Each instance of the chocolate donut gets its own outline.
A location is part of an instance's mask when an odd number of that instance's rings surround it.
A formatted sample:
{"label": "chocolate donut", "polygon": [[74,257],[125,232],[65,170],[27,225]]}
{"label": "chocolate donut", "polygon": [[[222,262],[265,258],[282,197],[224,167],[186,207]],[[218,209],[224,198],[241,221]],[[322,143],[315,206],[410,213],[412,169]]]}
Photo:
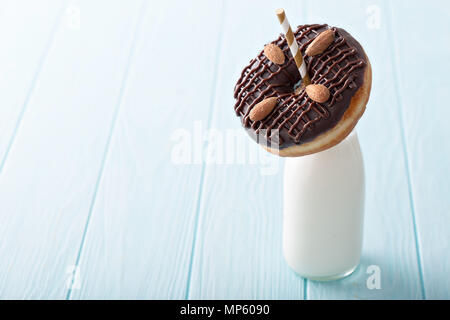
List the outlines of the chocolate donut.
{"label": "chocolate donut", "polygon": [[[284,36],[282,35],[270,44],[278,46],[285,57],[282,64],[274,63],[264,54],[264,50],[244,68],[234,90],[235,103],[234,108],[237,115],[241,118],[242,124],[251,137],[270,152],[284,156],[298,156],[315,153],[331,147],[343,140],[352,130],[364,112],[370,94],[371,84],[371,68],[370,63],[361,45],[345,30],[321,24],[299,26],[294,33],[300,49],[305,60],[311,83],[323,85],[329,90],[330,96],[325,102],[320,103],[311,99],[304,87],[294,88],[301,78]],[[334,39],[321,53],[311,56],[306,56],[305,51],[317,36],[328,29],[334,30]],[[274,108],[262,119],[252,120],[250,114],[253,108],[266,99],[277,97]]]}

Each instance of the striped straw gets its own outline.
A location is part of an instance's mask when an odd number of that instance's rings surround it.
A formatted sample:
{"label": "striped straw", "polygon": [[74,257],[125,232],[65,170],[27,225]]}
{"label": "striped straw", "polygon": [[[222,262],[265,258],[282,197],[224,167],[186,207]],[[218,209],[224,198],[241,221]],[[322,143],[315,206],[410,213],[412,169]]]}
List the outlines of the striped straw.
{"label": "striped straw", "polygon": [[284,9],[276,9],[276,13],[281,25],[289,46],[291,53],[294,58],[296,65],[297,66],[304,85],[310,84],[310,78],[307,72],[306,63],[305,63],[298,46],[298,44],[293,34],[292,30],[285,13]]}

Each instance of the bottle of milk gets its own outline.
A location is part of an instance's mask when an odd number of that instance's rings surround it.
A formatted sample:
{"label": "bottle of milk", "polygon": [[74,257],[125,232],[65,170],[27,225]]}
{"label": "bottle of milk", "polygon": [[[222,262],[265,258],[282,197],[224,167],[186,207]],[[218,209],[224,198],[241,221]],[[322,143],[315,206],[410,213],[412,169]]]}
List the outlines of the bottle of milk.
{"label": "bottle of milk", "polygon": [[329,149],[315,154],[293,158],[286,158],[284,172],[283,249],[285,258],[290,267],[301,276],[314,280],[332,280],[344,277],[352,273],[356,269],[361,255],[362,243],[365,188],[363,160],[357,135],[354,131],[347,138],[337,145]]}

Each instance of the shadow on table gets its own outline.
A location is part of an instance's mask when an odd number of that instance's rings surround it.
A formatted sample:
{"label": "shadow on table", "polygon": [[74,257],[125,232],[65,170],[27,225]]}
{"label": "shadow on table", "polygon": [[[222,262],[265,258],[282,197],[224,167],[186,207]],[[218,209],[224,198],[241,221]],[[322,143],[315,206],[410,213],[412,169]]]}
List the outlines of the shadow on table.
{"label": "shadow on table", "polygon": [[[380,259],[372,259],[367,256],[363,256],[358,267],[353,274],[345,278],[336,281],[326,282],[308,281],[308,299],[422,299],[419,275],[417,274],[416,278],[411,278],[410,274],[403,274],[390,267],[376,264]],[[379,275],[379,282],[376,281]]]}

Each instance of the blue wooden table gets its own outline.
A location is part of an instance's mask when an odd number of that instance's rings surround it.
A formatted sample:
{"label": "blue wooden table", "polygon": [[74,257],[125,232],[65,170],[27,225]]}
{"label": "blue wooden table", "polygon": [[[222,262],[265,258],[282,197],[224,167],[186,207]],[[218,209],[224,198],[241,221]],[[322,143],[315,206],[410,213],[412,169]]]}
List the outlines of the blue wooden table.
{"label": "blue wooden table", "polygon": [[[58,1],[54,0],[24,1],[0,1],[0,171],[0,299],[89,299],[93,298],[158,299],[450,299],[450,78],[450,6],[447,1],[277,1],[194,1]],[[321,283],[304,280],[291,271],[283,260],[281,246],[282,192],[282,160],[262,153],[256,161],[227,159],[226,136],[243,138],[245,149],[252,147],[233,111],[233,87],[243,67],[270,41],[281,31],[273,10],[283,6],[292,24],[325,23],[345,28],[363,44],[373,66],[373,91],[365,114],[357,127],[366,167],[366,203],[363,257],[356,273],[340,281]],[[226,155],[211,157],[212,141],[221,141]],[[367,286],[372,270],[379,270],[381,288]],[[180,156],[175,149],[187,145],[193,150]]]}

